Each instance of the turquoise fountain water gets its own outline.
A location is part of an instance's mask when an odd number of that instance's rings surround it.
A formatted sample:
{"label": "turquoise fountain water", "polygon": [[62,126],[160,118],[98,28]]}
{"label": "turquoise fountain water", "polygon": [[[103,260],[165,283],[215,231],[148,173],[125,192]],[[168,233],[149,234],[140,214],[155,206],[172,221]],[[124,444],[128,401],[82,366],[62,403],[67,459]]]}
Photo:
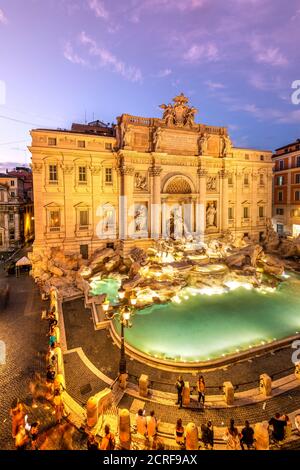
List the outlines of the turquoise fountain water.
{"label": "turquoise fountain water", "polygon": [[137,312],[133,320],[133,329],[126,329],[126,342],[141,351],[151,356],[164,359],[178,361],[207,361],[245,350],[296,334],[300,329],[300,282],[299,278],[292,276],[278,287],[274,292],[258,291],[254,289],[248,290],[242,287],[220,295],[191,295],[189,290],[181,296],[181,303],[172,302],[167,304],[155,305]]}
{"label": "turquoise fountain water", "polygon": [[[133,328],[127,329],[125,335],[127,343],[146,354],[158,358],[183,362],[206,361],[242,351],[296,334],[300,329],[300,277],[292,275],[273,291],[249,289],[241,287],[226,293],[211,295],[200,293],[188,288],[183,290],[178,301],[158,305],[156,304],[136,312],[133,321]],[[115,326],[118,331],[119,325],[116,320]]]}

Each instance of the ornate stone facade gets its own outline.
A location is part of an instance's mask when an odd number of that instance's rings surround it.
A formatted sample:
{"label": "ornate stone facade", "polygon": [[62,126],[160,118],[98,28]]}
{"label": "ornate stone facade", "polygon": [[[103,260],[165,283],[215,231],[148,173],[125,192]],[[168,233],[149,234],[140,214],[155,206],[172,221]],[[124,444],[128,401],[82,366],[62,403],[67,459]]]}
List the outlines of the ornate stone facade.
{"label": "ornate stone facade", "polygon": [[117,118],[117,126],[109,131],[89,132],[89,126],[81,126],[81,131],[33,130],[31,148],[35,191],[36,251],[46,246],[63,246],[68,250],[80,251],[86,256],[108,243],[121,244],[125,251],[134,245],[148,247],[154,238],[174,236],[174,227],[181,225],[181,236],[210,238],[218,236],[230,229],[236,237],[248,236],[258,240],[266,232],[266,220],[272,216],[272,152],[237,148],[233,146],[226,128],[195,123],[196,108],[189,106],[187,98],[182,94],[173,99],[173,104],[161,105],[163,112],[162,118],[146,118],[124,114]]}

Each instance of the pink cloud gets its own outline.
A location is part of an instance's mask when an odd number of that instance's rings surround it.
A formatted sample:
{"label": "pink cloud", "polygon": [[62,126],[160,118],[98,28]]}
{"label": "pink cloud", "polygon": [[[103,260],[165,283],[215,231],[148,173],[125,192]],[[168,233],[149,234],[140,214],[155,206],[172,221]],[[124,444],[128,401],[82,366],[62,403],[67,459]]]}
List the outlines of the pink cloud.
{"label": "pink cloud", "polygon": [[184,53],[183,58],[187,61],[192,63],[196,63],[202,61],[214,61],[218,60],[219,56],[219,54],[217,46],[213,43],[208,43],[206,44],[199,44],[201,45],[195,44],[193,45]]}
{"label": "pink cloud", "polygon": [[109,14],[101,0],[88,0],[88,4],[91,10],[95,13],[96,17],[105,19],[106,20],[108,19],[109,15]]}
{"label": "pink cloud", "polygon": [[71,43],[69,42],[67,42],[64,47],[64,57],[69,61],[74,64],[85,65],[87,65],[87,62],[76,53],[74,51]]}
{"label": "pink cloud", "polygon": [[263,45],[261,40],[255,37],[251,42],[251,47],[254,54],[255,60],[259,63],[263,63],[268,65],[277,66],[284,66],[288,64],[288,60],[282,53],[278,47],[267,47]]}
{"label": "pink cloud", "polygon": [[249,84],[254,88],[263,91],[271,91],[280,90],[283,88],[282,81],[280,77],[275,77],[268,76],[267,78],[262,75],[263,74],[257,73],[252,73],[249,77]]}
{"label": "pink cloud", "polygon": [[166,68],[164,69],[159,71],[156,76],[159,78],[164,78],[172,74],[172,70],[170,68]]}
{"label": "pink cloud", "polygon": [[79,37],[80,43],[88,48],[88,53],[92,56],[97,57],[99,61],[99,65],[102,67],[109,67],[117,73],[124,77],[126,79],[133,82],[140,82],[142,79],[142,74],[140,69],[134,66],[129,66],[119,59],[107,49],[98,45],[95,40],[88,36],[85,32],[81,32]]}
{"label": "pink cloud", "polygon": [[210,90],[220,90],[225,88],[225,85],[221,83],[217,82],[214,82],[209,80],[205,82],[205,83]]}
{"label": "pink cloud", "polygon": [[140,21],[140,17],[147,11],[161,13],[162,10],[171,10],[176,11],[187,12],[195,10],[203,7],[207,2],[207,0],[145,0],[140,2],[137,4],[133,4],[133,10],[131,13],[130,18],[132,22],[137,23]]}
{"label": "pink cloud", "polygon": [[0,9],[0,25],[1,23],[3,24],[7,24],[8,22],[8,21],[3,11],[3,10]]}

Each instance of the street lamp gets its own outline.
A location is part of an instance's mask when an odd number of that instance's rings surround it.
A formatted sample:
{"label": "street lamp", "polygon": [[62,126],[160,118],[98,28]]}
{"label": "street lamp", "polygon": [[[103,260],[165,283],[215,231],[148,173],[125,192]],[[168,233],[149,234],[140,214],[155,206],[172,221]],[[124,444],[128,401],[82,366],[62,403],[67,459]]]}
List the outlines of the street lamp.
{"label": "street lamp", "polygon": [[127,373],[126,361],[125,348],[125,327],[131,327],[132,323],[130,321],[131,317],[134,313],[134,307],[137,303],[137,299],[134,293],[132,293],[129,299],[130,305],[128,305],[128,300],[125,296],[125,290],[121,287],[118,292],[119,300],[119,304],[115,306],[117,310],[115,312],[109,309],[110,305],[109,300],[105,300],[102,305],[102,308],[106,316],[111,320],[117,316],[118,316],[120,322],[121,328],[121,346],[120,351],[119,374],[121,375]]}

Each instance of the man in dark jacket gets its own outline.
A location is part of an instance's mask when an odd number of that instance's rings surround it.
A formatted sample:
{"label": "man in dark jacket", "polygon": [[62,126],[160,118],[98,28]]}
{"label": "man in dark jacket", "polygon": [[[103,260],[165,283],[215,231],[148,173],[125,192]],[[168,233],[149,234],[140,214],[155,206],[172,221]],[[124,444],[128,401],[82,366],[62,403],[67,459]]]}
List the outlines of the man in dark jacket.
{"label": "man in dark jacket", "polygon": [[286,421],[281,419],[279,418],[281,418],[279,413],[276,413],[274,417],[269,421],[269,425],[273,427],[272,438],[276,441],[283,441],[284,439],[284,429],[286,425]]}
{"label": "man in dark jacket", "polygon": [[181,376],[179,376],[176,383],[177,394],[178,396],[177,403],[175,403],[179,405],[179,408],[182,408],[183,392],[184,386],[184,382]]}
{"label": "man in dark jacket", "polygon": [[242,430],[241,432],[242,436],[240,440],[242,450],[245,450],[244,446],[248,446],[247,447],[248,450],[252,448],[253,447],[254,439],[254,431],[252,427],[250,425],[249,421],[246,420],[245,422],[245,426]]}

